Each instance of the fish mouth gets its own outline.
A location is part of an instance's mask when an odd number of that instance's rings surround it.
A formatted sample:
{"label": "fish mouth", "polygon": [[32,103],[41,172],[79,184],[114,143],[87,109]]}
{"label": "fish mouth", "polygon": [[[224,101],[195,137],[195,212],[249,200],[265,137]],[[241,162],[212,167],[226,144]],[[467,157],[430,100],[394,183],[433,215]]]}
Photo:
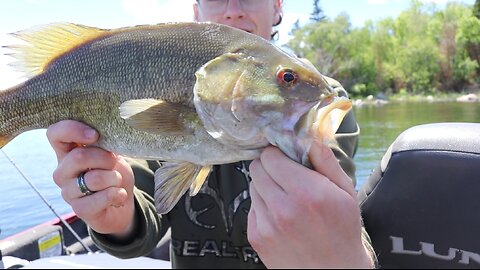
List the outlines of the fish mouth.
{"label": "fish mouth", "polygon": [[334,93],[324,96],[318,101],[308,104],[307,109],[303,111],[301,115],[297,120],[295,124],[294,130],[297,135],[304,133],[311,127],[312,127],[314,123],[321,121],[327,116],[329,111],[332,111],[328,107],[333,109],[332,104],[337,96],[335,93]]}
{"label": "fish mouth", "polygon": [[349,112],[352,107],[351,101],[345,97],[339,97],[333,94],[316,104],[306,113],[301,117],[295,126],[295,130],[294,131],[296,139],[293,146],[294,155],[298,162],[310,168],[311,166],[308,156],[311,144],[314,140],[326,144],[331,141],[335,140],[335,134],[347,113]]}
{"label": "fish mouth", "polygon": [[309,150],[311,145],[314,140],[319,140],[323,142],[329,142],[326,140],[334,139],[334,135],[339,127],[344,117],[352,106],[351,102],[348,98],[340,97],[339,97],[336,92],[322,95],[320,99],[314,102],[296,102],[292,104],[292,109],[283,120],[280,129],[278,126],[274,132],[266,128],[266,139],[273,145],[278,147],[290,158],[308,167],[310,163],[308,157]]}
{"label": "fish mouth", "polygon": [[334,136],[347,113],[349,112],[352,107],[352,102],[348,98],[342,97],[335,97],[325,106],[321,106],[322,103],[318,104],[317,111],[313,118],[313,122],[310,131],[312,136],[316,139],[320,141],[330,140],[334,138]]}

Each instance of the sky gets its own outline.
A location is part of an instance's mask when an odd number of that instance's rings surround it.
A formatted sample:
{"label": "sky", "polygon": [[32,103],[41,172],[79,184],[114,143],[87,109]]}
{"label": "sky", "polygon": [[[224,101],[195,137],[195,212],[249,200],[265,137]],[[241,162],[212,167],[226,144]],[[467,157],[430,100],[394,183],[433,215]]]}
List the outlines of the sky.
{"label": "sky", "polygon": [[[103,28],[112,28],[145,24],[153,24],[161,22],[192,21],[192,6],[193,0],[1,0],[0,5],[0,46],[7,45],[16,41],[7,34],[37,25],[55,22],[73,22]],[[327,17],[334,18],[341,13],[347,13],[353,26],[360,27],[368,20],[376,21],[386,17],[396,17],[402,11],[408,8],[411,0],[320,0],[320,6]],[[313,6],[313,0],[284,0],[284,19],[279,29],[280,34],[279,45],[283,44],[288,41],[290,28],[298,18],[302,24],[308,22]],[[0,89],[4,89],[13,85],[22,80],[20,73],[12,71],[8,64],[13,58],[2,55],[7,51],[0,47]],[[434,3],[439,7],[444,6],[447,0],[422,0],[422,2]],[[476,0],[458,0],[456,1],[472,5]]]}

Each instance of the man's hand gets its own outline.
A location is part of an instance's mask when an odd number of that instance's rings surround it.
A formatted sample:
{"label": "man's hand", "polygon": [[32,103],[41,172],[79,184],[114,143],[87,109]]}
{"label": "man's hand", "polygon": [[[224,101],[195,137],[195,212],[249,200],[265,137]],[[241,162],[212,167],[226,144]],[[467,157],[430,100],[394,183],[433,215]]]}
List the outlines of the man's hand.
{"label": "man's hand", "polygon": [[[47,137],[57,156],[58,165],[53,175],[54,182],[60,187],[62,195],[65,201],[70,204],[75,213],[97,232],[105,234],[111,234],[126,235],[133,229],[134,205],[133,193],[134,177],[131,167],[124,159],[112,153],[91,145],[97,142],[99,135],[95,130],[79,122],[67,120],[59,122],[50,126],[47,131]],[[86,186],[95,193],[89,195],[82,194],[77,183],[77,178],[83,171]]]}
{"label": "man's hand", "polygon": [[250,173],[253,179],[250,188],[251,199],[252,203],[248,218],[248,240],[267,267],[278,268],[346,268],[373,267],[373,263],[362,243],[361,234],[361,221],[360,212],[356,199],[356,194],[351,180],[341,168],[332,151],[326,146],[316,142],[311,147],[310,157],[314,170],[309,169],[293,161],[283,154],[279,149],[272,147],[266,148],[260,158],[253,161],[250,166]]}

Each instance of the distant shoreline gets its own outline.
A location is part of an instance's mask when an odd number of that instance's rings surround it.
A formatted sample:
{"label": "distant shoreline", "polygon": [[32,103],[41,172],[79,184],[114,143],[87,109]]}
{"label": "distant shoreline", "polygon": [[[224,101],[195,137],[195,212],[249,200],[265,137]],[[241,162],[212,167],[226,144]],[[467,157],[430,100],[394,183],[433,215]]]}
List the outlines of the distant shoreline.
{"label": "distant shoreline", "polygon": [[367,97],[363,98],[352,98],[353,106],[374,105],[383,105],[387,104],[391,102],[466,102],[471,103],[480,102],[480,90],[467,93],[443,93],[431,95],[418,94],[414,95],[404,94],[397,94],[389,96],[382,95],[377,97],[371,95]]}

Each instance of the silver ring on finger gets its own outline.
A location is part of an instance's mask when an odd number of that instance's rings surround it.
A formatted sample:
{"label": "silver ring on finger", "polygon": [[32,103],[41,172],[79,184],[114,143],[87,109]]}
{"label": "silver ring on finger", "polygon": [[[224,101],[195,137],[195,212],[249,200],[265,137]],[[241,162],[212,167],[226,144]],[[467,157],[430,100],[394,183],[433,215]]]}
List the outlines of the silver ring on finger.
{"label": "silver ring on finger", "polygon": [[81,193],[85,196],[86,196],[90,195],[94,193],[94,191],[90,190],[87,186],[85,182],[85,178],[84,177],[86,172],[82,172],[77,178],[77,185]]}

